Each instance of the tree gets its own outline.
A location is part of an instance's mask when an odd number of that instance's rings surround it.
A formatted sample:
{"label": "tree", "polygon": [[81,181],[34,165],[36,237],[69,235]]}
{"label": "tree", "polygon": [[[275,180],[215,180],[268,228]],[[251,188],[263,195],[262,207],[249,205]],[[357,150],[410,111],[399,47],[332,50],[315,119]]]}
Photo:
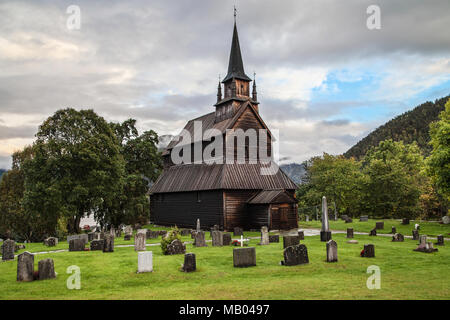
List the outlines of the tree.
{"label": "tree", "polygon": [[373,213],[376,217],[395,218],[406,217],[413,218],[419,214],[419,209],[418,202],[422,191],[421,187],[424,183],[425,177],[422,171],[424,167],[423,158],[416,144],[404,145],[403,142],[395,142],[389,138],[389,140],[381,141],[377,147],[372,147],[367,153],[363,161],[363,171],[368,177],[364,187],[364,202],[368,211]]}
{"label": "tree", "polygon": [[44,235],[55,235],[56,219],[42,213],[28,210],[23,206],[24,184],[25,177],[23,169],[23,164],[32,157],[32,148],[29,146],[22,151],[16,152],[12,156],[12,169],[5,173],[0,183],[0,234],[5,237],[10,237],[16,239],[31,241],[40,241]]}
{"label": "tree", "polygon": [[58,217],[63,216],[68,219],[68,233],[79,233],[79,221],[84,215],[96,211],[100,207],[113,202],[122,192],[125,164],[115,134],[107,122],[92,110],[76,110],[69,108],[60,110],[43,122],[39,128],[33,148],[33,158],[25,163],[25,186],[24,203],[27,209],[36,212],[45,212],[49,215]]}
{"label": "tree", "polygon": [[353,159],[347,159],[342,156],[335,156],[324,153],[322,157],[314,157],[305,163],[306,175],[302,183],[297,191],[297,196],[301,206],[313,206],[321,203],[322,196],[326,196],[329,203],[334,202],[340,213],[352,216],[356,216],[360,214],[361,187],[363,183],[364,177],[360,169],[360,163]]}
{"label": "tree", "polygon": [[109,203],[105,203],[97,213],[97,217],[103,224],[107,225],[118,226],[122,224],[146,223],[149,219],[150,211],[149,200],[147,195],[149,182],[156,180],[160,173],[162,168],[162,160],[157,148],[158,140],[157,134],[151,130],[139,135],[138,131],[135,126],[137,120],[129,119],[122,123],[111,123],[110,125],[116,134],[125,163],[124,187],[121,195]]}
{"label": "tree", "polygon": [[433,182],[436,186],[439,193],[448,201],[450,201],[450,98],[445,105],[445,109],[439,116],[439,121],[430,124],[430,131],[432,150],[431,154],[427,160],[427,170]]}

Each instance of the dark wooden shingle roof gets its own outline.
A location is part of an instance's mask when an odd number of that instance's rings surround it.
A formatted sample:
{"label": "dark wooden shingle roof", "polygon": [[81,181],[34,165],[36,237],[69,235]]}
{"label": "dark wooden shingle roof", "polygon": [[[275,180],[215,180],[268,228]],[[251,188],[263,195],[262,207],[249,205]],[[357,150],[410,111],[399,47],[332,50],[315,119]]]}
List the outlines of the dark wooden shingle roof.
{"label": "dark wooden shingle roof", "polygon": [[260,204],[281,203],[296,203],[296,200],[288,194],[285,190],[278,189],[276,190],[263,190],[247,201],[247,203],[252,204]]}

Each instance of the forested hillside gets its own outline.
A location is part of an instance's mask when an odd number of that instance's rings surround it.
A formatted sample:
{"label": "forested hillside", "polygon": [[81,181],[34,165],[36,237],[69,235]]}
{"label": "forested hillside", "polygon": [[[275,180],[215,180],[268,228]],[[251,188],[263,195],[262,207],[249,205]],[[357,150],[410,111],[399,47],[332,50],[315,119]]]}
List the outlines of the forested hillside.
{"label": "forested hillside", "polygon": [[343,154],[346,158],[354,157],[358,159],[362,158],[371,146],[378,146],[379,142],[389,139],[396,141],[403,141],[406,145],[416,141],[423,155],[428,156],[431,150],[431,146],[427,143],[430,141],[429,130],[429,126],[431,122],[438,120],[438,116],[445,108],[445,104],[450,97],[449,96],[439,99],[434,102],[426,102],[403,114],[389,121],[376,129]]}

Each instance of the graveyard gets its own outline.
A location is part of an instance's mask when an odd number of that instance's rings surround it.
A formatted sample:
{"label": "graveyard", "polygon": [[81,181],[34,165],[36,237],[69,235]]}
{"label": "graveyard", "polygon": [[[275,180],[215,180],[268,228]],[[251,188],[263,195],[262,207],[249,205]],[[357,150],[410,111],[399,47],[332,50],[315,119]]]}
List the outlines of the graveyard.
{"label": "graveyard", "polygon": [[[124,240],[123,236],[114,240],[114,252],[90,251],[68,252],[68,241],[61,241],[54,247],[48,247],[42,244],[30,243],[16,253],[31,252],[49,252],[34,254],[35,271],[38,267],[38,261],[49,258],[53,259],[57,278],[43,281],[22,282],[16,281],[17,259],[0,263],[0,280],[2,287],[0,299],[197,299],[201,300],[214,299],[380,299],[448,299],[450,295],[450,279],[442,276],[449,272],[450,250],[447,240],[444,246],[436,246],[438,252],[427,253],[412,251],[418,247],[418,241],[405,237],[404,242],[392,242],[390,237],[380,235],[389,233],[393,220],[385,220],[385,230],[380,230],[377,237],[355,234],[360,231],[359,222],[347,223],[345,227],[355,228],[354,239],[346,239],[346,233],[332,233],[332,239],[337,243],[337,262],[327,262],[326,242],[320,241],[320,236],[306,236],[299,243],[306,246],[309,260],[307,264],[289,266],[279,264],[283,259],[283,236],[279,237],[279,242],[260,246],[260,232],[244,232],[244,238],[249,238],[248,247],[255,248],[256,266],[241,268],[233,267],[233,245],[212,246],[210,233],[205,231],[206,247],[194,247],[190,235],[180,237],[186,246],[186,253],[195,253],[197,270],[187,273],[180,270],[184,260],[184,254],[164,255],[160,247],[161,237],[146,240],[146,252],[153,251],[153,272],[137,274],[138,254],[134,248],[134,240]],[[65,284],[69,276],[65,271],[74,264],[81,269],[81,289],[69,290]],[[381,272],[381,289],[369,290],[366,284],[368,278],[367,267],[377,265]],[[450,226],[431,223],[421,224],[421,234],[426,234],[423,230],[430,230],[428,236],[432,237],[431,229],[449,235]],[[375,258],[360,257],[364,244],[374,244]],[[409,232],[398,230],[409,236],[414,225],[405,226]],[[169,229],[150,225],[144,227],[153,230]],[[334,224],[339,225],[339,221],[330,221],[330,229],[335,231]],[[368,221],[367,226],[372,227],[376,224]],[[359,243],[347,243],[355,239]],[[231,235],[233,240],[241,237]]]}

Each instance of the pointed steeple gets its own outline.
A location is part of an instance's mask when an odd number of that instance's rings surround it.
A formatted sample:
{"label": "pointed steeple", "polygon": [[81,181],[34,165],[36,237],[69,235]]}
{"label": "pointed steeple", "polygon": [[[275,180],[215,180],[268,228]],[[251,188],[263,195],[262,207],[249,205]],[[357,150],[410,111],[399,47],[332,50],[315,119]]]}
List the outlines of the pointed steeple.
{"label": "pointed steeple", "polygon": [[218,88],[217,99],[217,103],[219,103],[222,99],[222,92],[221,88],[220,75],[219,77]]}
{"label": "pointed steeple", "polygon": [[257,101],[257,97],[256,82],[256,73],[254,73],[253,87],[252,94],[252,100],[256,102]]}
{"label": "pointed steeple", "polygon": [[234,24],[234,28],[231,48],[229,60],[228,72],[226,76],[223,80],[223,83],[230,79],[234,78],[243,80],[248,81],[252,81],[245,73],[242,58],[239,42],[238,34],[236,25],[236,21]]}

